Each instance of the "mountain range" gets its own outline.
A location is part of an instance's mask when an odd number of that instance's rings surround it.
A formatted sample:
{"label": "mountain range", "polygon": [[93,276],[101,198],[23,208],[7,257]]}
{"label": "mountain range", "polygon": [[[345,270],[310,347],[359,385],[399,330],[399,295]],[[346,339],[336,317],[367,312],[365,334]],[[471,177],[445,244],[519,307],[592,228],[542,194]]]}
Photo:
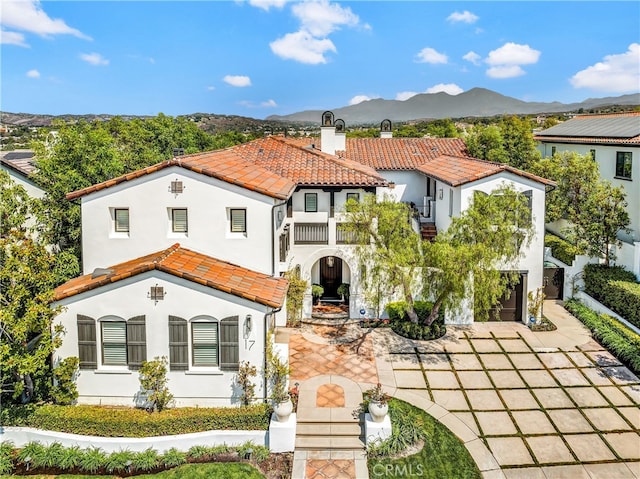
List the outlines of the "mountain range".
{"label": "mountain range", "polygon": [[[443,92],[419,94],[403,101],[396,100],[374,99],[352,105],[331,110],[337,119],[343,119],[348,125],[363,124],[375,124],[387,119],[398,122],[411,120],[474,117],[487,117],[506,114],[530,114],[555,113],[585,110],[614,105],[640,105],[640,92],[616,97],[590,98],[579,103],[566,104],[559,102],[528,102],[505,96],[490,90],[481,88],[474,88],[457,95],[451,95]],[[271,115],[265,120],[292,122],[308,122],[319,123],[323,110],[307,110],[289,115]]]}

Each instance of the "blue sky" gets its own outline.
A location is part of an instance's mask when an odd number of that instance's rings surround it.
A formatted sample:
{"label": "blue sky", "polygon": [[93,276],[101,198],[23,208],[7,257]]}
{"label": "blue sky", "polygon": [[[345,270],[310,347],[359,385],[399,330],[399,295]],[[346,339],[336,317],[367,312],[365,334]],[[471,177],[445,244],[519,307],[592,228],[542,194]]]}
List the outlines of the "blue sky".
{"label": "blue sky", "polygon": [[526,101],[580,101],[592,97],[616,96],[640,91],[640,1],[535,2],[329,1],[246,0],[242,1],[70,1],[0,0],[1,111],[47,114],[94,113],[155,115],[161,112],[171,116],[202,112],[264,118],[273,114],[287,114],[310,109],[329,110],[373,98],[405,100],[414,94],[440,91],[455,94],[480,86]]}

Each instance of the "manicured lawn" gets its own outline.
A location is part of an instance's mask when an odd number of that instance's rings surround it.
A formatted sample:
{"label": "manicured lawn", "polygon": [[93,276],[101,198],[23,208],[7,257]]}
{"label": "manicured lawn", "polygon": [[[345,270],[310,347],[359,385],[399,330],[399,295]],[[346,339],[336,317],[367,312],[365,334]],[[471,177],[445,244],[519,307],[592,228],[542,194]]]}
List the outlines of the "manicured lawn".
{"label": "manicured lawn", "polygon": [[377,479],[383,477],[414,477],[438,479],[480,479],[482,476],[475,463],[464,445],[454,434],[424,411],[400,400],[392,399],[390,403],[390,414],[394,428],[400,417],[405,421],[417,424],[426,434],[427,439],[422,450],[415,454],[397,459],[386,459],[372,458],[368,460],[369,475],[370,479]]}
{"label": "manicured lawn", "polygon": [[[260,479],[265,478],[259,471],[249,464],[243,463],[209,463],[205,464],[189,464],[156,474],[139,475],[133,476],[137,479],[248,479]],[[0,475],[1,479],[82,479],[119,479],[121,476],[113,475],[102,476],[86,475],[69,475],[68,474],[55,476],[48,475],[18,476],[15,475],[5,476]]]}

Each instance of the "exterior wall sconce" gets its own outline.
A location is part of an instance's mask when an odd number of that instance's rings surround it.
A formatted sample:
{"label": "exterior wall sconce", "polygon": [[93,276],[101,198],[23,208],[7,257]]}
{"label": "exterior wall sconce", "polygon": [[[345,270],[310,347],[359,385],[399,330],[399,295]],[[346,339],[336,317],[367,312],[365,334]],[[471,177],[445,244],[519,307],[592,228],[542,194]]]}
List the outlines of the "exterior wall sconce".
{"label": "exterior wall sconce", "polygon": [[442,200],[443,198],[443,189],[439,189],[438,192],[438,199]]}
{"label": "exterior wall sconce", "polygon": [[280,222],[283,220],[284,215],[282,210],[280,208],[277,212],[277,221]]}
{"label": "exterior wall sconce", "polygon": [[252,316],[251,314],[247,314],[245,318],[244,326],[245,338],[246,339],[250,334],[252,330],[253,325],[252,324]]}
{"label": "exterior wall sconce", "polygon": [[334,267],[334,257],[332,256],[328,256],[326,262],[327,266],[331,268]]}
{"label": "exterior wall sconce", "polygon": [[389,182],[388,185],[389,189],[394,189],[396,185],[395,186],[395,182]]}
{"label": "exterior wall sconce", "polygon": [[156,284],[155,286],[151,286],[149,291],[147,295],[147,297],[153,301],[156,305],[158,301],[163,300],[166,294],[163,287],[161,287]]}

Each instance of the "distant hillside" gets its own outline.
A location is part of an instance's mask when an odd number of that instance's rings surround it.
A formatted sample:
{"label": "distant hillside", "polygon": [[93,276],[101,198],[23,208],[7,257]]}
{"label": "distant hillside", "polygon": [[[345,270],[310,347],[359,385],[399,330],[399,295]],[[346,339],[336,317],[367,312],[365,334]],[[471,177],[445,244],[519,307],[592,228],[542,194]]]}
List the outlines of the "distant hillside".
{"label": "distant hillside", "polygon": [[[405,101],[376,99],[370,100],[352,106],[330,109],[337,118],[343,119],[348,125],[361,124],[376,124],[387,118],[397,122],[421,119],[460,118],[469,117],[487,117],[506,114],[524,114],[555,113],[585,110],[613,105],[640,105],[640,93],[606,98],[591,98],[579,103],[564,104],[559,102],[526,102],[482,88],[475,88],[458,95],[450,95],[444,92],[429,94],[419,94]],[[309,110],[284,116],[270,115],[266,120],[305,122],[319,123],[323,110]]]}

